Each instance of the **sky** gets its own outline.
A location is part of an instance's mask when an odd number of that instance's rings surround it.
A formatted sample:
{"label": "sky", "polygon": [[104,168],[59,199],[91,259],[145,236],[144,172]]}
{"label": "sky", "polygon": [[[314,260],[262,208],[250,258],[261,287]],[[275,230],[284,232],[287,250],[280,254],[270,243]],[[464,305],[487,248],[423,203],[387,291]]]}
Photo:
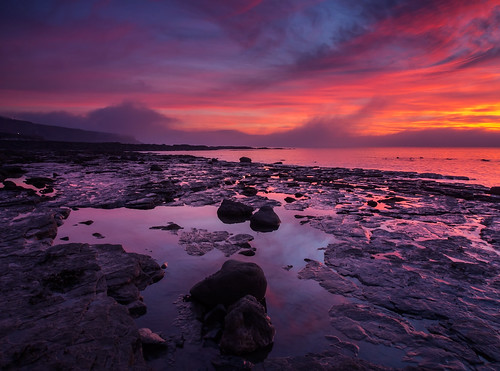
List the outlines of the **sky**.
{"label": "sky", "polygon": [[131,135],[144,143],[327,147],[352,146],[500,146],[500,0],[209,0],[30,0],[1,0],[0,8],[0,115],[47,124]]}

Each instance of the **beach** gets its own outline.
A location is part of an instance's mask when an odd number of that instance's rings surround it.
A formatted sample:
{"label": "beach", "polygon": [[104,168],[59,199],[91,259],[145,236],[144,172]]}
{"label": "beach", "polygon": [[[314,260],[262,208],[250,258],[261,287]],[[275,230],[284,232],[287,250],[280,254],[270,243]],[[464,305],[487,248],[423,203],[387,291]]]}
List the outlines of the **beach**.
{"label": "beach", "polygon": [[[0,200],[2,309],[0,313],[1,368],[32,369],[48,368],[115,369],[295,369],[306,366],[321,369],[401,369],[406,368],[495,369],[500,367],[500,279],[500,196],[493,184],[484,185],[467,182],[459,175],[354,168],[290,165],[285,163],[217,160],[217,151],[208,157],[99,149],[88,146],[88,151],[52,148],[2,151]],[[276,329],[274,344],[264,355],[231,355],[220,351],[215,337],[207,336],[189,301],[183,300],[195,283],[218,270],[227,259],[258,263],[267,278],[267,312]],[[257,210],[269,205],[282,221],[274,231],[254,230],[248,221],[226,223],[216,214],[223,200],[233,200]],[[140,329],[148,328],[164,340],[160,351],[150,353]]]}

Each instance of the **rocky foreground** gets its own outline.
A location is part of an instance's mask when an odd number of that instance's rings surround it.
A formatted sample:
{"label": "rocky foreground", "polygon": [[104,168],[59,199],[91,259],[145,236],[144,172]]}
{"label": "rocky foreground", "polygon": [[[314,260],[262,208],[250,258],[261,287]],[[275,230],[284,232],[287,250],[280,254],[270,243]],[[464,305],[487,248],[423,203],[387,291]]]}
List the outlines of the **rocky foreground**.
{"label": "rocky foreground", "polygon": [[[325,247],[324,261],[309,260],[299,274],[299,278],[316,280],[325,290],[325,295],[342,295],[347,301],[330,309],[332,347],[301,357],[269,358],[256,364],[239,357],[220,357],[211,365],[215,368],[280,369],[387,369],[386,364],[371,364],[357,356],[364,344],[384,346],[403,353],[409,368],[496,370],[500,368],[500,198],[497,190],[481,186],[423,179],[419,174],[356,169],[295,167],[279,164],[231,163],[189,156],[167,156],[145,153],[99,150],[77,151],[46,148],[42,150],[0,150],[0,182],[0,288],[2,296],[0,307],[0,369],[146,369],[140,333],[132,318],[145,312],[147,304],[142,301],[139,291],[163,277],[161,268],[150,257],[124,252],[120,245],[53,244],[58,229],[73,208],[132,208],[149,209],[159,205],[220,205],[224,199],[239,201],[255,209],[280,204],[267,196],[285,193],[284,207],[296,211],[298,221],[335,236],[335,243]],[[194,236],[184,235],[193,251],[198,248]],[[232,243],[227,256],[239,250]]]}

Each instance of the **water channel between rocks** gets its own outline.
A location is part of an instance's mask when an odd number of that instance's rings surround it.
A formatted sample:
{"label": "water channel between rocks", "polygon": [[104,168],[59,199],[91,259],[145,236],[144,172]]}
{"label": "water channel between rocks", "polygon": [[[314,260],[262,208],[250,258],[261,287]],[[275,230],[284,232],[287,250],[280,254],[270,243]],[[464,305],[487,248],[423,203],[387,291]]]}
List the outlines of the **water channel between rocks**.
{"label": "water channel between rocks", "polygon": [[[218,270],[224,261],[228,259],[221,251],[214,249],[202,256],[190,256],[179,243],[179,235],[184,231],[189,231],[193,228],[213,231],[226,231],[233,234],[251,234],[255,239],[249,243],[256,249],[256,255],[249,257],[236,253],[229,258],[257,263],[264,269],[268,282],[266,298],[269,315],[276,329],[275,343],[269,356],[289,356],[300,355],[328,348],[329,342],[325,335],[332,334],[328,312],[332,305],[348,301],[344,297],[327,293],[316,281],[298,279],[297,274],[306,264],[304,259],[312,259],[323,262],[323,248],[333,241],[334,237],[307,225],[301,225],[299,220],[294,217],[299,212],[278,207],[274,208],[282,222],[279,230],[268,233],[256,232],[250,229],[249,222],[234,224],[224,224],[217,218],[215,206],[192,207],[188,206],[161,206],[151,210],[115,209],[81,209],[74,211],[59,229],[57,239],[68,237],[70,242],[122,244],[126,251],[150,255],[160,264],[168,262],[164,279],[149,287],[142,293],[148,309],[147,314],[137,319],[138,327],[147,327],[166,336],[179,333],[180,329],[174,323],[179,311],[174,302],[187,293],[195,283]],[[184,228],[177,232],[149,229],[153,226],[166,225],[173,222]],[[94,221],[91,225],[80,224],[88,220]]]}

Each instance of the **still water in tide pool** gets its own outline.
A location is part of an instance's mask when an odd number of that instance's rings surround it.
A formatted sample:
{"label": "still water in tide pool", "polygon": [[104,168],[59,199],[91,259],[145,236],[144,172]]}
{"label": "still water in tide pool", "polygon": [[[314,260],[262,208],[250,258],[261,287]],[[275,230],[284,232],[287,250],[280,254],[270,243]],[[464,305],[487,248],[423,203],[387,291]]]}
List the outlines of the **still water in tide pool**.
{"label": "still water in tide pool", "polygon": [[[264,271],[268,282],[266,298],[269,315],[276,329],[275,343],[269,356],[287,356],[300,355],[329,348],[325,335],[331,334],[328,311],[333,304],[345,302],[345,298],[327,293],[316,281],[297,279],[297,272],[305,266],[305,257],[323,262],[323,248],[331,242],[333,237],[299,222],[294,216],[295,212],[280,207],[274,208],[283,222],[277,231],[266,233],[252,231],[248,222],[236,224],[224,224],[217,218],[215,206],[193,207],[186,206],[172,207],[165,207],[148,210],[114,209],[81,209],[73,212],[59,229],[57,239],[68,236],[70,242],[122,244],[126,251],[150,255],[160,264],[167,262],[165,277],[142,292],[148,310],[147,314],[137,320],[139,327],[149,327],[154,331],[166,334],[175,334],[181,331],[173,324],[178,312],[174,302],[187,293],[194,284],[218,270],[227,257],[215,249],[202,256],[190,256],[178,242],[179,236],[172,231],[152,230],[148,228],[175,222],[187,231],[194,228],[212,231],[227,231],[234,234],[245,233],[253,235],[255,239],[249,243],[256,248],[256,256],[248,257],[236,253],[230,257],[243,261],[251,261],[260,265]],[[87,220],[93,220],[92,225],[78,224]],[[92,233],[99,233],[105,237],[98,240]],[[289,265],[294,266],[288,271],[282,268]]]}
{"label": "still water in tide pool", "polygon": [[266,149],[244,150],[187,151],[183,152],[170,151],[160,152],[167,154],[187,154],[218,159],[228,161],[238,161],[241,156],[250,157],[254,162],[271,163],[280,161],[288,165],[373,169],[425,173],[435,173],[443,175],[462,176],[470,177],[470,184],[481,184],[488,187],[500,186],[500,148],[405,148],[331,148],[325,149],[307,148]]}

